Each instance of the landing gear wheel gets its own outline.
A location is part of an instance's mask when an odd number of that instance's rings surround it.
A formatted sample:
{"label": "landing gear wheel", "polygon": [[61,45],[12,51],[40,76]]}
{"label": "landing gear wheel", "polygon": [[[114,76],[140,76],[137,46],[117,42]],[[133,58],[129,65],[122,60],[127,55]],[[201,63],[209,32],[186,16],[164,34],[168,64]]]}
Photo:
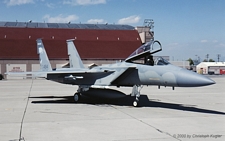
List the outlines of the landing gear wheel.
{"label": "landing gear wheel", "polygon": [[80,98],[80,94],[79,93],[75,93],[74,96],[74,101],[77,102],[78,102]]}
{"label": "landing gear wheel", "polygon": [[132,89],[131,96],[135,96],[135,101],[134,99],[133,105],[134,107],[138,107],[140,105],[138,105],[140,94],[140,90],[144,87],[140,85],[134,85]]}
{"label": "landing gear wheel", "polygon": [[136,107],[138,106],[138,101],[136,99],[133,103],[133,106]]}

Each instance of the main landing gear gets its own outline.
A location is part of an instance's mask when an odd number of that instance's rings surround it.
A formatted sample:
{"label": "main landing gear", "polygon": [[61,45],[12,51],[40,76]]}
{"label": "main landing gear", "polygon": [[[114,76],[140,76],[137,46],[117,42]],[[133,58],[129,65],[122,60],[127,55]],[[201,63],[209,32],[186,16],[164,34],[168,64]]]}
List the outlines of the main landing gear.
{"label": "main landing gear", "polygon": [[133,102],[133,106],[136,107],[138,106],[139,99],[140,95],[140,91],[143,87],[144,86],[134,85],[132,91],[131,96],[135,96],[135,100]]}
{"label": "main landing gear", "polygon": [[77,102],[79,101],[81,97],[81,93],[89,90],[89,87],[85,86],[79,86],[78,90],[77,91],[74,95],[74,101]]}
{"label": "main landing gear", "polygon": [[81,96],[81,94],[79,93],[75,93],[74,96],[74,101],[77,102],[78,102]]}
{"label": "main landing gear", "polygon": [[[143,87],[144,86],[138,85],[134,85],[132,89],[131,96],[136,98],[135,99],[133,102],[133,106],[135,107],[138,107],[139,103],[140,92]],[[79,101],[81,97],[81,93],[89,90],[89,87],[81,86],[80,85],[77,91],[74,95],[74,101],[77,102]]]}

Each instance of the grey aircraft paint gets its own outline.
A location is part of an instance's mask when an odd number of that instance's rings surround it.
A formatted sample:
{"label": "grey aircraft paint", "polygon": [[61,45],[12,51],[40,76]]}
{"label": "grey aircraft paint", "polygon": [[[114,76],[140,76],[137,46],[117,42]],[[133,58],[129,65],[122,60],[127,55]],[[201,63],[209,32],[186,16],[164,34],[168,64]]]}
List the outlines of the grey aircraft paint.
{"label": "grey aircraft paint", "polygon": [[[125,61],[107,65],[97,66],[90,69],[85,68],[82,62],[74,44],[73,45],[73,40],[67,40],[68,54],[69,56],[70,68],[65,68],[57,69],[53,71],[52,69],[41,39],[37,39],[37,45],[38,53],[40,58],[40,62],[41,70],[38,72],[25,72],[28,74],[32,74],[37,76],[37,77],[45,75],[46,79],[54,81],[65,84],[78,85],[79,87],[77,91],[74,95],[75,102],[79,100],[81,94],[86,95],[91,95],[95,93],[97,97],[104,97],[115,98],[117,94],[119,98],[122,96],[121,92],[115,90],[109,89],[109,86],[118,86],[116,87],[124,86],[133,87],[131,94],[131,96],[135,96],[135,99],[133,103],[134,107],[138,105],[140,94],[140,90],[143,85],[155,85],[159,87],[162,86],[176,87],[195,87],[211,85],[216,83],[214,81],[204,76],[179,67],[175,66],[171,64],[167,61],[162,58],[158,58],[157,60],[153,61],[151,56],[152,54],[162,50],[161,45],[159,41],[151,41],[140,47],[129,56]],[[145,58],[146,63],[142,64],[134,63],[135,59]],[[158,43],[159,47],[155,48],[154,43]],[[8,75],[14,73],[7,73]],[[99,91],[99,93],[95,92]]]}

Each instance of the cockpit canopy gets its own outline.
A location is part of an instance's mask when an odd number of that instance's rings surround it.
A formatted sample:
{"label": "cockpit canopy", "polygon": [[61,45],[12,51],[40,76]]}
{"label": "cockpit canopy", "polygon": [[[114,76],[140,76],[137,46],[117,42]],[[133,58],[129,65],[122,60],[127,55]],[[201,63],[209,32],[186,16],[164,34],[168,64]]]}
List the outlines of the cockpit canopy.
{"label": "cockpit canopy", "polygon": [[155,61],[155,65],[166,65],[171,64],[169,62],[161,57],[157,57],[159,58],[155,59],[154,63]]}
{"label": "cockpit canopy", "polygon": [[156,40],[151,40],[151,41],[144,44],[134,51],[125,61],[127,62],[131,62],[135,63],[135,61],[140,60],[138,59],[145,58],[141,60],[145,62],[142,64],[148,65],[152,65],[150,66],[157,65],[166,65],[170,64],[169,62],[161,57],[156,58],[158,59],[153,60],[153,58],[152,54],[156,53],[162,50],[162,47],[160,42]]}
{"label": "cockpit canopy", "polygon": [[160,51],[162,50],[161,43],[159,41],[155,40],[156,41],[152,40],[149,42],[148,42],[141,46],[130,55],[125,61],[127,62],[131,62],[139,59],[150,55]]}
{"label": "cockpit canopy", "polygon": [[128,58],[139,55],[143,53],[148,51],[149,53],[151,48],[150,46],[152,45],[153,41],[152,39],[150,42],[148,42],[141,46],[131,54]]}

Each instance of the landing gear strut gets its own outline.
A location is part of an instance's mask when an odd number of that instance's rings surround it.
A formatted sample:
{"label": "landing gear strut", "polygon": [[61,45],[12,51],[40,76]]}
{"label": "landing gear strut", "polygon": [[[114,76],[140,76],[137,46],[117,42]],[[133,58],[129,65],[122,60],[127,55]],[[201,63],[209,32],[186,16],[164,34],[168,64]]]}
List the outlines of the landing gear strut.
{"label": "landing gear strut", "polygon": [[138,106],[139,99],[140,95],[140,91],[143,87],[144,86],[134,85],[132,91],[131,96],[135,96],[135,99],[133,103],[133,106],[136,107]]}

